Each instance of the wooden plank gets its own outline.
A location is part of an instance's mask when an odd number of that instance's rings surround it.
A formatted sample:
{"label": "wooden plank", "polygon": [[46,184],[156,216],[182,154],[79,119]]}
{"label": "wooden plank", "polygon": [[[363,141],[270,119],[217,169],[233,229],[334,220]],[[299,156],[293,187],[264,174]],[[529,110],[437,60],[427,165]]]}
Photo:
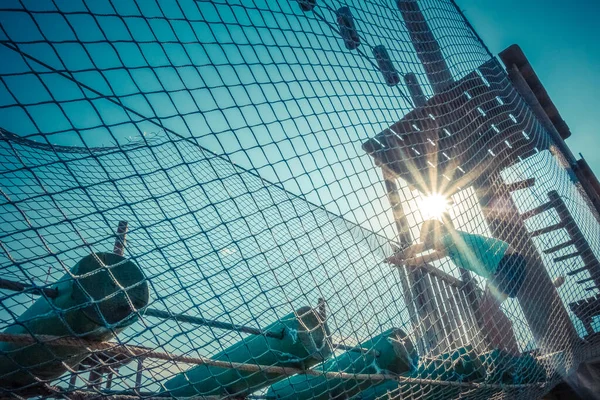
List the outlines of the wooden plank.
{"label": "wooden plank", "polygon": [[[540,129],[530,129],[532,118],[519,117],[516,124],[510,117],[516,113],[517,107],[509,103],[502,104],[497,103],[495,94],[491,93],[485,101],[493,103],[493,108],[481,101],[474,100],[468,113],[460,118],[453,116],[442,117],[434,115],[435,120],[416,117],[427,111],[427,108],[410,113],[406,117],[378,136],[379,141],[386,144],[386,162],[394,172],[422,190],[429,191],[418,183],[425,182],[428,186],[433,176],[440,182],[442,172],[452,179],[456,177],[456,171],[450,168],[459,166],[468,172],[476,166],[481,173],[480,164],[487,164],[488,150],[504,151],[503,157],[511,163],[515,162],[522,146],[528,152],[532,150],[531,145],[545,143],[536,136]],[[493,110],[492,114],[482,115],[477,109],[478,107]],[[507,151],[505,140],[509,140],[512,147],[516,148],[514,152]],[[530,140],[525,140],[522,131],[530,131]],[[448,129],[443,118],[454,121]],[[445,129],[454,133],[450,137],[443,133]],[[492,125],[502,132],[495,132]],[[519,108],[525,109],[524,103]],[[447,159],[443,152],[452,159]],[[414,153],[415,148],[419,154]]]}
{"label": "wooden plank", "polygon": [[[530,135],[530,142],[522,141],[512,147],[525,146],[522,152],[503,152],[503,167],[517,162],[519,156],[534,154],[534,147],[541,151],[549,145],[549,141],[537,136],[543,132],[533,114],[514,89],[502,68],[496,60],[490,60],[478,68],[483,78],[475,71],[466,76],[452,86],[428,100],[426,104],[410,112],[384,132],[375,137],[386,146],[383,148],[374,141],[366,142],[363,148],[383,164],[388,165],[392,171],[423,191],[436,190],[436,185],[443,181],[442,174],[446,175],[449,180],[458,179],[463,174],[457,167],[468,171],[487,161],[487,150],[500,151],[509,137],[518,139],[516,132],[527,130]],[[498,128],[502,134],[492,133],[491,123]],[[516,124],[511,120],[511,115],[518,119]],[[477,109],[482,109],[487,115],[481,115]],[[451,132],[451,136],[447,137],[446,131]],[[497,103],[499,97],[504,104]],[[491,138],[495,138],[495,142],[487,141]],[[466,97],[465,92],[470,94],[471,98]],[[424,186],[419,182],[427,182]]]}

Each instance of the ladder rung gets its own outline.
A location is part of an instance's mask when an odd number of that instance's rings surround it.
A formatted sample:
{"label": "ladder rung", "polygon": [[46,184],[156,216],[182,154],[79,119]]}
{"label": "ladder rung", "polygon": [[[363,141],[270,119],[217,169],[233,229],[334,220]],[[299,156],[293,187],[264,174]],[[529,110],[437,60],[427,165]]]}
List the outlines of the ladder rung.
{"label": "ladder rung", "polygon": [[522,219],[526,219],[538,214],[539,214],[553,208],[554,206],[552,202],[550,202],[544,204],[540,206],[525,212],[521,214]]}
{"label": "ladder rung", "polygon": [[595,266],[599,266],[598,265],[597,263],[593,263],[591,264],[587,264],[581,267],[571,271],[567,273],[568,276],[572,276],[576,274],[584,271],[589,270]]}
{"label": "ladder rung", "polygon": [[573,239],[548,249],[544,250],[544,254],[550,254],[568,247],[575,244],[575,240]]}
{"label": "ladder rung", "polygon": [[579,252],[575,252],[573,253],[568,254],[558,257],[554,258],[553,262],[561,262],[581,255],[581,253]]}
{"label": "ladder rung", "polygon": [[577,284],[582,284],[586,282],[592,281],[595,278],[591,277],[589,278],[588,278],[576,281]]}
{"label": "ladder rung", "polygon": [[508,184],[504,184],[505,190],[509,192],[513,192],[514,191],[532,187],[535,185],[535,178],[528,178],[528,179]]}
{"label": "ladder rung", "polygon": [[560,222],[558,223],[550,226],[534,231],[530,233],[530,236],[534,237],[560,229],[564,227],[564,222]]}

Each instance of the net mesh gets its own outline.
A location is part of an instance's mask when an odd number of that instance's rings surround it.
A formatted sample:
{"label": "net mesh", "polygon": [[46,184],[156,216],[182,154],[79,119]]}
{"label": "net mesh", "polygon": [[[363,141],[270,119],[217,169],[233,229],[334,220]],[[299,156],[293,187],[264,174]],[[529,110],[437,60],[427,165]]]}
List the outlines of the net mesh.
{"label": "net mesh", "polygon": [[349,1],[35,0],[3,0],[0,11],[0,178],[1,190],[0,389],[4,395],[27,397],[89,397],[320,398],[525,398],[542,396],[596,354],[600,239],[599,215],[565,144],[528,98],[515,70],[506,71],[484,46],[452,0]]}

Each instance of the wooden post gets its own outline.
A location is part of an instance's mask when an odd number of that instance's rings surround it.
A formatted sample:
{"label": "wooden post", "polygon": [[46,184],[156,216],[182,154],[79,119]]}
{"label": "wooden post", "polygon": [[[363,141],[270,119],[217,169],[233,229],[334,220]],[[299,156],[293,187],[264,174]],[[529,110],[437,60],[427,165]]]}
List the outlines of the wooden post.
{"label": "wooden post", "polygon": [[69,382],[69,387],[68,385],[69,390],[73,390],[75,387],[78,376],[78,371],[82,370],[81,369],[81,364],[77,364],[74,368],[74,369],[71,373],[70,379]]}
{"label": "wooden post", "polygon": [[327,317],[327,304],[324,298],[318,298],[318,303],[317,307],[320,318],[321,316],[322,322],[326,321]]}
{"label": "wooden post", "polygon": [[136,375],[135,388],[135,392],[139,392],[141,388],[142,379],[143,367],[143,358],[139,357],[138,359]]}
{"label": "wooden post", "polygon": [[[126,237],[128,226],[127,221],[120,221],[117,228],[117,236],[114,244],[113,253],[118,255],[123,256],[126,244]],[[91,368],[89,373],[89,377],[88,388],[92,389],[96,389],[101,387],[103,376],[102,368],[99,363],[94,364],[90,364]]]}
{"label": "wooden post", "polygon": [[103,373],[102,375],[100,364],[93,361],[90,365],[91,365],[91,369],[89,373],[88,384],[89,385],[87,385],[89,389],[96,389],[101,387],[102,381]]}
{"label": "wooden post", "polygon": [[411,245],[413,240],[410,232],[410,228],[402,207],[395,175],[384,165],[381,166],[388,199],[391,206],[398,237],[398,241],[403,249]]}
{"label": "wooden post", "polygon": [[435,38],[416,0],[398,0],[397,5],[402,15],[418,57],[422,63],[435,95],[441,92],[453,83],[453,78],[447,65],[440,48],[439,44]]}
{"label": "wooden post", "polygon": [[512,321],[504,314],[500,307],[500,303],[491,292],[487,291],[480,297],[477,315],[482,319],[482,326],[486,340],[492,349],[500,349],[517,356],[520,352],[519,348],[512,325]]}
{"label": "wooden post", "polygon": [[427,99],[419,83],[415,74],[413,73],[408,73],[404,75],[404,80],[415,108],[423,107],[426,103]]}
{"label": "wooden post", "polygon": [[113,252],[118,255],[123,256],[126,243],[126,236],[128,228],[128,221],[120,221],[118,225],[117,232],[117,237],[115,241]]}
{"label": "wooden post", "polygon": [[[578,340],[577,334],[539,255],[521,218],[508,190],[503,182],[498,169],[476,180],[475,184],[483,213],[493,236],[510,244],[516,251],[527,259],[526,276],[518,296],[523,312],[539,348],[546,352],[556,352],[569,350],[573,343]],[[564,361],[568,362],[569,358],[565,356]]]}
{"label": "wooden post", "polygon": [[113,373],[112,370],[110,370],[107,375],[106,384],[106,386],[105,386],[107,390],[110,390],[112,386],[113,377]]}

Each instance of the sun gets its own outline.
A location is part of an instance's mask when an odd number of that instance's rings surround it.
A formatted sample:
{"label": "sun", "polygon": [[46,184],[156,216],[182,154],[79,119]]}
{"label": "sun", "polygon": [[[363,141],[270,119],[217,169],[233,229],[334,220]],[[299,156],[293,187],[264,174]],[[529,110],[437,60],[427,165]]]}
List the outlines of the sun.
{"label": "sun", "polygon": [[450,205],[448,198],[440,194],[431,194],[431,195],[424,197],[420,203],[419,206],[422,216],[424,220],[431,219],[439,219],[443,214],[447,212]]}

